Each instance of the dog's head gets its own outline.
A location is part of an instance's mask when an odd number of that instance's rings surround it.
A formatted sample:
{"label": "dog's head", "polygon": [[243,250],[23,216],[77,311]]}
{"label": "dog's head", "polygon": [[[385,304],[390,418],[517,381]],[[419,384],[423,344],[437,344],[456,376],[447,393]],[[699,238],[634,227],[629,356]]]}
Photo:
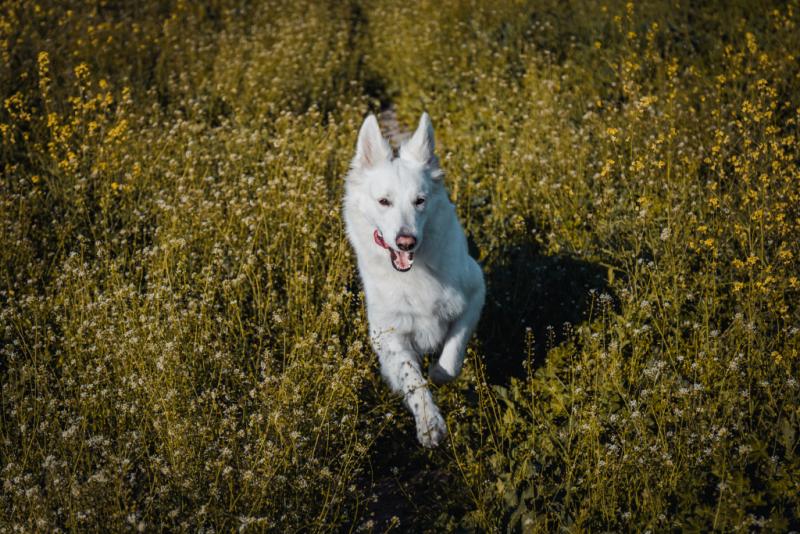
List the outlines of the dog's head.
{"label": "dog's head", "polygon": [[422,246],[426,221],[443,195],[441,180],[442,173],[434,152],[434,132],[428,113],[423,113],[416,131],[401,147],[397,158],[393,158],[392,149],[382,135],[374,115],[368,115],[359,131],[356,152],[348,178],[350,182],[349,192],[356,207],[371,224],[374,244],[384,249],[393,267],[404,273],[412,268],[415,254]]}

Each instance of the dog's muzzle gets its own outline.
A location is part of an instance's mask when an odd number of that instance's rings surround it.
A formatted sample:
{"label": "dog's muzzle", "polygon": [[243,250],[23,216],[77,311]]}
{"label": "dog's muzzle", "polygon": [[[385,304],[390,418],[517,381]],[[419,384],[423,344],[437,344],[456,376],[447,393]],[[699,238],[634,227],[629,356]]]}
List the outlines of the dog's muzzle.
{"label": "dog's muzzle", "polygon": [[389,251],[390,255],[390,261],[395,270],[401,272],[406,272],[410,270],[413,265],[414,257],[414,252],[396,250],[386,244],[381,232],[376,229],[373,234],[374,241],[379,246]]}

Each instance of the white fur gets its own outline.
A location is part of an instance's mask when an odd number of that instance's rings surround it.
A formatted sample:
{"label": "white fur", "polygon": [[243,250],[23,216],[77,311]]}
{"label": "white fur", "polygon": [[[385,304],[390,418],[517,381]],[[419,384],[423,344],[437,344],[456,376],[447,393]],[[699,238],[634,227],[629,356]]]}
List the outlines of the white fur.
{"label": "white fur", "polygon": [[[447,434],[446,425],[424,379],[420,366],[421,354],[438,353],[439,357],[429,370],[430,379],[438,384],[455,379],[461,372],[466,345],[477,323],[484,301],[485,287],[481,268],[468,254],[466,238],[441,180],[442,173],[434,152],[433,128],[427,114],[423,112],[417,132],[400,148],[400,157],[392,159],[391,149],[382,136],[374,115],[367,116],[359,133],[356,152],[346,183],[344,215],[348,237],[355,251],[365,292],[372,344],[379,358],[382,374],[391,389],[401,395],[415,418],[418,438],[423,447],[436,447]],[[397,250],[396,238],[399,233],[414,235],[417,241],[412,268],[405,272],[397,271],[390,262],[389,251],[376,244],[373,235],[377,228],[387,244]],[[380,205],[379,199],[389,199],[391,206]],[[425,198],[421,207],[414,204],[419,198]]]}

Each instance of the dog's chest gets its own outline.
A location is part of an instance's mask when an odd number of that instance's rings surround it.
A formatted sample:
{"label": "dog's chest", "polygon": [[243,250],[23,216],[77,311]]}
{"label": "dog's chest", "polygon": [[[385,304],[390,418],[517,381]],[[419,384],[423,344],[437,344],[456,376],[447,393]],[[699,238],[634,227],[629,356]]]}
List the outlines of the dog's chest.
{"label": "dog's chest", "polygon": [[437,278],[429,273],[419,271],[413,276],[404,275],[400,280],[390,284],[383,282],[367,288],[367,299],[368,313],[373,328],[382,331],[387,329],[410,336],[419,350],[425,352],[432,351],[441,344],[451,323],[464,312],[466,301],[464,293],[458,286]]}
{"label": "dog's chest", "polygon": [[439,283],[434,281],[429,283],[421,283],[415,286],[398,286],[394,305],[396,313],[411,315],[423,320],[428,317],[444,320],[449,322],[462,313],[465,303],[463,293],[453,286]]}

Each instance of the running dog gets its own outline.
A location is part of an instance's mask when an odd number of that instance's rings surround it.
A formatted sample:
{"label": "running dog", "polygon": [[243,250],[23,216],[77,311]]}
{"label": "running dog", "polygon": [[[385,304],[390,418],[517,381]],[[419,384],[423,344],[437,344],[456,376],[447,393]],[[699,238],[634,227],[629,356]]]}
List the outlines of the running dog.
{"label": "running dog", "polygon": [[356,150],[346,181],[343,213],[348,238],[355,252],[365,292],[371,342],[378,356],[383,377],[393,391],[401,395],[415,419],[418,440],[425,447],[436,447],[447,435],[447,428],[421,370],[421,355],[438,353],[429,370],[429,379],[438,384],[452,381],[461,373],[467,343],[477,323],[484,303],[485,285],[481,268],[468,253],[467,241],[443,182],[443,172],[434,151],[434,132],[428,113],[423,113],[415,133],[401,146],[397,158],[382,135],[375,115],[368,115],[360,129]]}

